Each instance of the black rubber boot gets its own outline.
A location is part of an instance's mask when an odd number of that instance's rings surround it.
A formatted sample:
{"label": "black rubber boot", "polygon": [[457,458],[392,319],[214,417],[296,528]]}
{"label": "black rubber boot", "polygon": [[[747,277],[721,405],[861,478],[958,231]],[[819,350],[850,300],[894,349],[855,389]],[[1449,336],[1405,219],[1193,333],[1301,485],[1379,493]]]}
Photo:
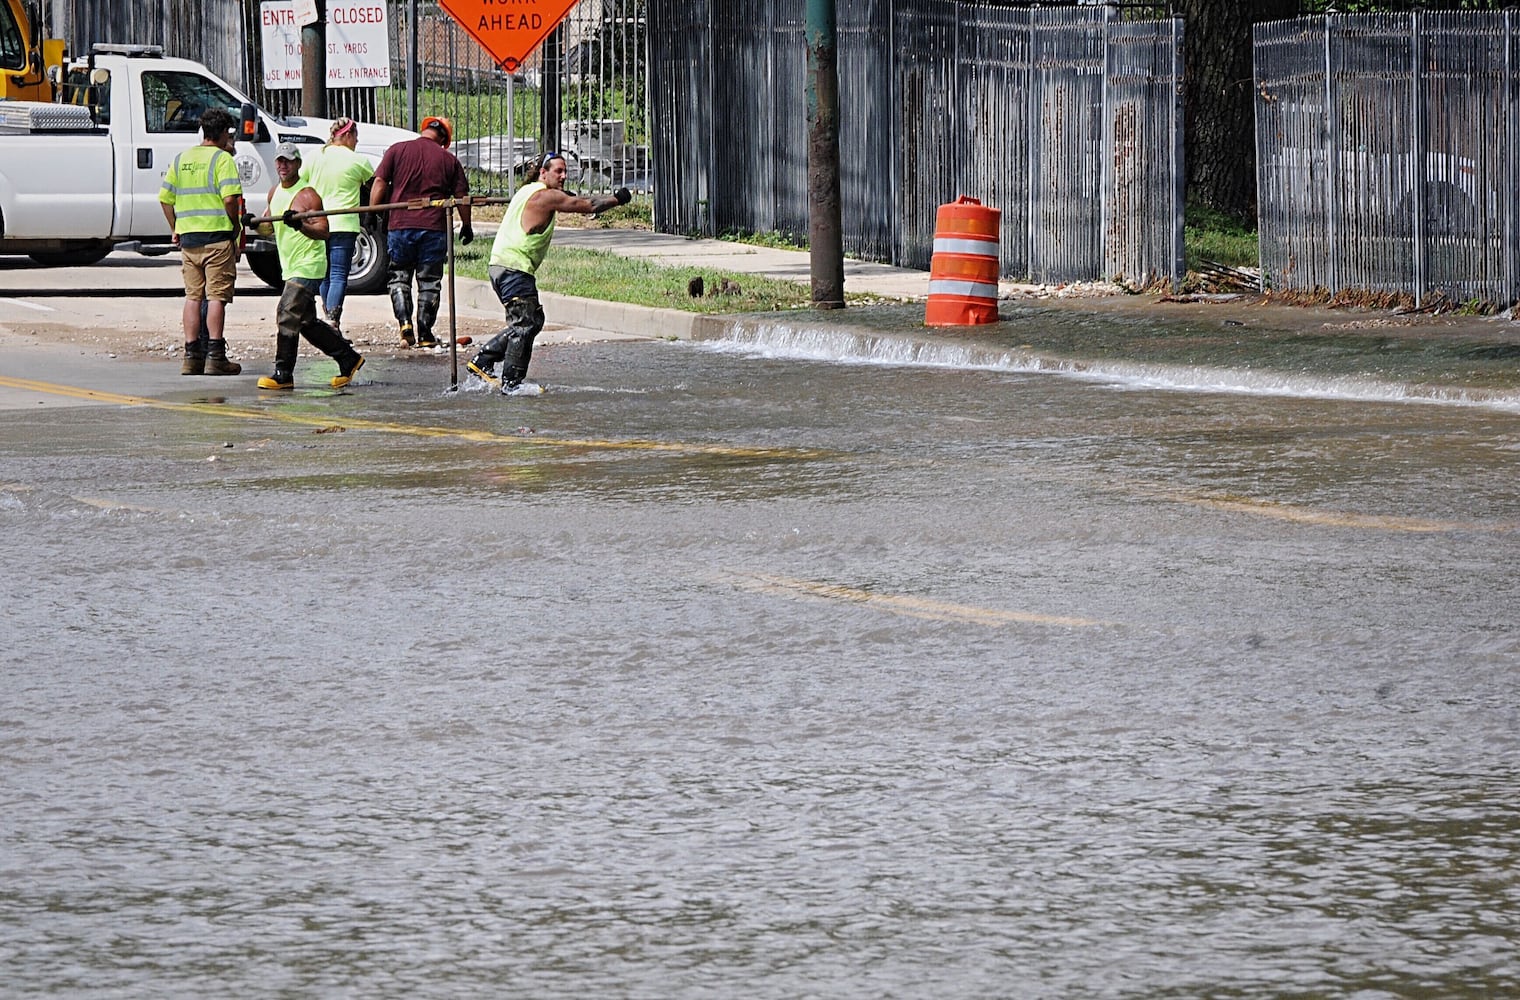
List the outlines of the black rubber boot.
{"label": "black rubber boot", "polygon": [[298,337],[277,333],[277,343],[273,375],[260,377],[257,384],[260,389],[283,390],[292,390],[294,386],[293,373],[299,346]]}
{"label": "black rubber boot", "polygon": [[416,342],[418,347],[432,347],[439,346],[434,330],[441,303],[441,292],[444,266],[443,262],[420,264],[416,270],[417,292]]}
{"label": "black rubber boot", "polygon": [[402,341],[406,347],[412,347],[414,342],[412,317],[413,307],[411,290],[414,271],[411,269],[393,268],[388,273],[388,292],[394,315],[398,322]]}
{"label": "black rubber boot", "polygon": [[499,333],[484,345],[477,353],[472,363],[487,370],[493,369],[505,358],[507,341],[509,334],[506,330]]}

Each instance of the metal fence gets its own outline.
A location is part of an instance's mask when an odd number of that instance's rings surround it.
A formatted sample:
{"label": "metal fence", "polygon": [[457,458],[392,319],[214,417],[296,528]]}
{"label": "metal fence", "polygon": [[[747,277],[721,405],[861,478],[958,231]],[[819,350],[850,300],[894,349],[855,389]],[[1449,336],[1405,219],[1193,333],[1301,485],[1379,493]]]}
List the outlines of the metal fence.
{"label": "metal fence", "polygon": [[[1181,21],[1120,21],[1108,7],[1039,8],[976,0],[858,0],[838,9],[841,184],[845,248],[852,256],[928,268],[937,206],[966,194],[1002,211],[1002,273],[1047,281],[1113,278],[1145,283],[1182,276]],[[802,0],[779,0],[756,10],[742,0],[649,0],[656,225],[669,232],[775,231],[800,238],[807,232],[805,49]]]}
{"label": "metal fence", "polygon": [[[435,2],[385,1],[391,80],[389,87],[336,87],[326,90],[327,113],[413,129],[422,115],[439,114],[451,118],[458,134],[454,150],[470,170],[475,193],[507,193],[515,188],[523,167],[549,148],[567,154],[573,188],[583,191],[609,191],[622,186],[646,192],[651,184],[644,0],[580,0],[535,54],[510,76]],[[100,42],[160,44],[171,55],[195,57],[276,115],[300,115],[304,99],[300,87],[265,87],[263,75],[263,17],[268,0],[202,0],[191,5],[173,0],[125,3],[114,0],[48,0],[51,25],[78,55]]]}
{"label": "metal fence", "polygon": [[1356,290],[1508,304],[1520,297],[1516,255],[1517,143],[1520,138],[1520,39],[1515,11],[1486,13],[1417,13],[1396,15],[1332,15],[1258,25],[1255,30],[1259,228],[1263,277],[1271,288],[1331,292]]}
{"label": "metal fence", "polygon": [[[509,193],[545,150],[561,151],[568,161],[571,187],[581,192],[608,191],[624,186],[646,192],[650,185],[643,0],[579,0],[544,43],[509,75],[436,3],[412,3],[390,2],[392,87],[376,92],[375,121],[413,128],[420,115],[439,114],[451,118],[459,138],[453,150],[472,173],[472,190],[481,193]],[[418,11],[414,30],[408,19],[412,6]]]}

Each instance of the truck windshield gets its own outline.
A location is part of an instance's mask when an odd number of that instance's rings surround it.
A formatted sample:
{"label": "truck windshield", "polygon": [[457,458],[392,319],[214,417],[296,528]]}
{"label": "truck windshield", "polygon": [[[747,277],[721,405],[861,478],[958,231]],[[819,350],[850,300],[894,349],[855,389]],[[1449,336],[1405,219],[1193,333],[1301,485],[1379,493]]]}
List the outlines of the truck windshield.
{"label": "truck windshield", "polygon": [[24,69],[26,64],[25,42],[14,13],[9,4],[0,4],[0,69]]}
{"label": "truck windshield", "polygon": [[194,73],[177,71],[154,71],[142,73],[143,104],[148,132],[175,133],[198,133],[200,116],[207,110],[214,107],[226,110],[236,119],[240,114],[241,101],[206,77]]}

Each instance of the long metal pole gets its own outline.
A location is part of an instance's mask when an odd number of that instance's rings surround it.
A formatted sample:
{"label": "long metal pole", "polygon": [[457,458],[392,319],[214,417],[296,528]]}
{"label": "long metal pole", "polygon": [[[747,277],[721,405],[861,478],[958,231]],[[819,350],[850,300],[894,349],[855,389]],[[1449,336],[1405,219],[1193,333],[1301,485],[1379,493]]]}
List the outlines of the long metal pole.
{"label": "long metal pole", "polygon": [[455,244],[454,223],[455,209],[451,206],[446,213],[447,255],[448,288],[449,298],[449,347],[451,366],[451,380],[449,391],[458,391],[458,361],[455,271]]}
{"label": "long metal pole", "polygon": [[805,26],[808,61],[807,81],[809,230],[812,304],[819,309],[844,308],[844,286],[839,142],[837,53],[835,0],[807,0]]}

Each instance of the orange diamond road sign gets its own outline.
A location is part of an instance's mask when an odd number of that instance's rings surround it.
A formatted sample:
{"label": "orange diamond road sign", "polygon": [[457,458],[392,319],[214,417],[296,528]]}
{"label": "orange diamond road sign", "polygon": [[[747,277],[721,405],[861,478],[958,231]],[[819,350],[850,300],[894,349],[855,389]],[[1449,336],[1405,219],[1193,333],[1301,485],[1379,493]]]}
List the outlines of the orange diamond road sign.
{"label": "orange diamond road sign", "polygon": [[441,0],[441,6],[508,72],[514,72],[579,0]]}

